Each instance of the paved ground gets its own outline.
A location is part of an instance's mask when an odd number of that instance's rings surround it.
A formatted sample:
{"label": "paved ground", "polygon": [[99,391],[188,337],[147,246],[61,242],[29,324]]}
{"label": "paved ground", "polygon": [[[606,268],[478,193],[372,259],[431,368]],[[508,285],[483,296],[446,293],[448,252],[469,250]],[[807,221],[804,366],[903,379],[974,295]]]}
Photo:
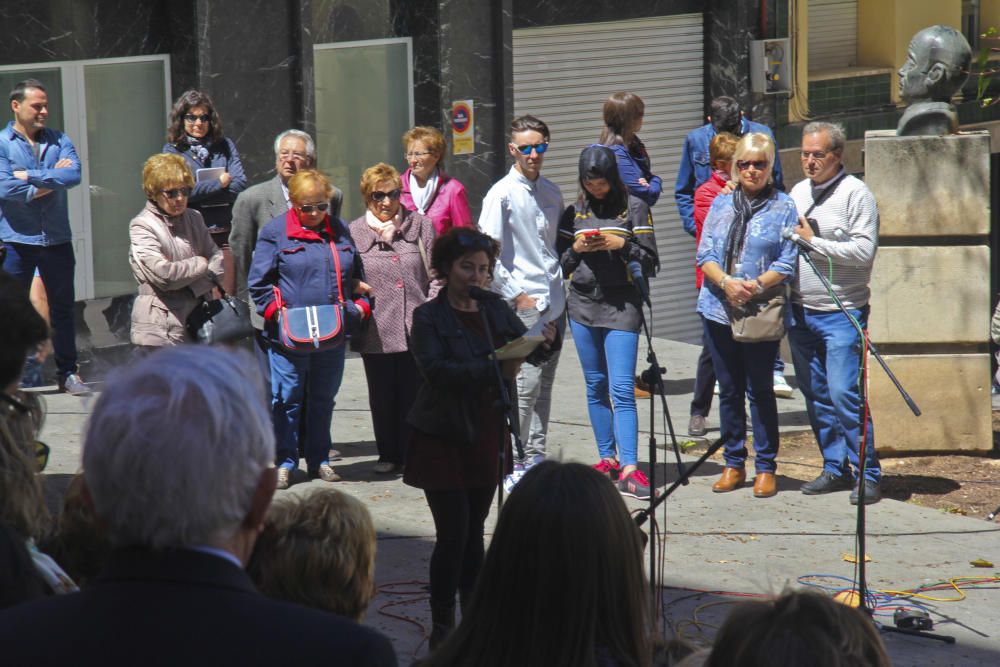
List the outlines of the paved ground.
{"label": "paved ground", "polygon": [[[750,488],[729,494],[713,494],[709,488],[720,470],[720,464],[712,460],[666,502],[657,517],[663,530],[665,620],[683,637],[694,640],[712,636],[733,598],[720,593],[767,594],[801,586],[802,579],[837,588],[848,587],[855,570],[842,556],[854,551],[856,516],[844,493],[808,498],[797,491],[800,482],[779,476],[779,495],[770,499],[753,499]],[[374,516],[379,536],[377,579],[382,589],[370,608],[366,622],[393,638],[402,665],[426,651],[420,624],[429,625],[424,588],[434,533],[431,518],[421,493],[395,479],[378,478],[372,471],[375,458],[361,359],[349,359],[334,418],[334,440],[345,456],[335,467],[345,479],[337,487],[364,500]],[[870,589],[904,591],[955,577],[995,576],[996,569],[974,569],[968,562],[980,558],[1000,563],[1000,526],[886,499],[868,510],[868,580]],[[958,638],[954,645],[895,635],[885,637],[895,665],[1000,665],[1000,606],[995,588],[967,590],[967,597],[959,602],[922,601],[931,611],[938,631]],[[597,458],[582,396],[582,375],[571,342],[562,357],[555,390],[550,455],[565,460],[592,462]],[[57,486],[78,468],[82,432],[91,399],[49,395],[49,418],[42,438],[54,448],[49,472]],[[668,406],[679,434],[685,431],[697,347],[658,339],[655,348],[667,369]],[[793,399],[779,401],[783,429],[802,429],[808,422],[799,392]],[[640,458],[644,460],[649,407],[640,406]],[[299,483],[285,493],[306,494],[323,483]],[[659,468],[659,479],[676,477],[674,465]],[[955,598],[956,590],[933,592],[934,597]],[[673,453],[661,450],[657,457],[662,461]],[[658,441],[665,442],[657,418]],[[630,507],[640,508],[640,502],[628,499]],[[409,617],[411,623],[385,614]],[[714,410],[709,426],[717,426]]]}

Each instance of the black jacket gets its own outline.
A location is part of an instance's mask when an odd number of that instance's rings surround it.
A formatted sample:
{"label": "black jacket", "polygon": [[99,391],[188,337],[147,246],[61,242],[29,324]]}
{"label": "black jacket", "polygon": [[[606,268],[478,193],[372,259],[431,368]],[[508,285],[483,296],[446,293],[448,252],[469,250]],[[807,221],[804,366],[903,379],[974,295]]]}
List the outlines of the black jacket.
{"label": "black jacket", "polygon": [[[426,433],[450,441],[474,443],[477,437],[476,401],[481,392],[477,390],[496,381],[489,357],[490,350],[485,340],[469,332],[462,326],[447,300],[447,288],[443,288],[436,298],[420,306],[414,311],[410,342],[410,350],[424,379],[408,417],[409,424]],[[480,302],[491,324],[495,343],[498,347],[521,336],[527,329],[503,300]]]}
{"label": "black jacket", "polygon": [[138,549],[116,550],[105,572],[82,592],[60,595],[12,607],[0,612],[0,643],[3,665],[196,665],[337,665],[395,667],[396,659],[389,640],[374,630],[332,614],[260,596],[243,570],[219,557],[190,550],[147,551]]}

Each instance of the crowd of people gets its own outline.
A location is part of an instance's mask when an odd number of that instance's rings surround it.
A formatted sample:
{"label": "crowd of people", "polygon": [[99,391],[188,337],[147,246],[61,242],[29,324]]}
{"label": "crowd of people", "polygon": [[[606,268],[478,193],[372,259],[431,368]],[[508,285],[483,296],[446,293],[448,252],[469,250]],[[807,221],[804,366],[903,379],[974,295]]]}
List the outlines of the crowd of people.
{"label": "crowd of people", "polygon": [[[334,650],[358,656],[357,664],[395,664],[390,645],[378,633],[349,629],[341,619],[253,596],[253,580],[265,595],[358,620],[373,592],[374,532],[365,508],[329,488],[296,500],[271,496],[295,483],[301,457],[310,478],[336,483],[333,412],[349,346],[363,359],[378,457],[374,470],[423,490],[437,533],[430,565],[431,664],[550,664],[574,655],[573,664],[649,665],[655,638],[644,597],[640,542],[620,495],[648,500],[654,493],[638,459],[635,373],[644,302],[636,284],[660,271],[652,213],[664,186],[641,139],[645,103],[634,93],[615,93],[603,105],[604,130],[579,156],[579,194],[568,208],[558,185],[541,174],[552,135],[546,123],[530,114],[513,119],[507,138],[512,167],[485,195],[475,224],[464,186],[444,171],[445,139],[434,127],[414,127],[402,137],[406,172],[380,162],[365,170],[358,185],[367,210],[351,223],[340,217],[342,193],[316,166],[316,146],[309,133],[289,128],[274,139],[275,178],[249,187],[236,148],[208,94],[191,90],[174,103],[165,148],[142,166],[146,204],[129,225],[129,261],[139,287],[130,322],[136,362],[106,386],[90,419],[74,509],[48,549],[72,564],[70,573],[36,546],[45,520],[33,470],[43,453],[34,436],[9,435],[9,467],[21,476],[20,514],[2,517],[10,561],[40,574],[21,596],[77,590],[75,579],[89,582],[81,594],[38,602],[0,615],[0,637],[29,649],[40,618],[67,618],[91,607],[107,626],[79,645],[106,651],[101,632],[129,636],[112,650],[122,654],[167,636],[136,611],[164,598],[162,615],[197,608],[182,619],[186,639],[165,649],[177,657],[229,632],[264,637],[294,631],[339,638],[274,654],[312,659]],[[785,195],[773,133],[746,119],[733,99],[720,97],[704,125],[688,135],[674,193],[685,229],[696,237],[697,308],[705,333],[688,431],[701,436],[716,384],[725,467],[713,490],[732,493],[746,484],[748,398],[755,464],[754,497],[773,497],[779,440],[776,398],[787,390],[778,344],[787,330],[798,380],[824,460],[824,472],[801,488],[807,495],[851,490],[851,503],[879,501],[879,472],[872,427],[858,385],[871,270],[877,246],[878,214],[870,191],[842,167],[845,134],[838,125],[816,122],[804,127],[801,160],[806,178]],[[26,318],[3,394],[10,415],[35,415],[27,430],[37,433],[40,417],[17,387],[26,358],[48,338],[49,327],[26,300],[36,269],[47,290],[60,390],[88,391],[77,370],[72,317],[72,264],[65,191],[79,182],[80,163],[67,136],[48,127],[44,85],[28,79],[10,93],[14,119],[0,135],[0,235],[7,249],[4,264],[35,317]],[[567,331],[580,359],[598,462],[590,466],[546,462],[552,386]],[[252,306],[251,365],[226,349],[192,346],[188,317],[201,303],[232,293]],[[539,564],[537,589],[559,588],[561,595],[533,595],[507,610],[515,551]],[[492,500],[501,486],[511,493],[487,552],[483,533]],[[829,288],[804,265],[795,238],[810,242],[828,270]],[[495,351],[528,338],[536,343],[500,359]],[[600,584],[613,569],[623,581]],[[503,636],[535,637],[522,646]],[[227,594],[207,593],[223,581]]]}

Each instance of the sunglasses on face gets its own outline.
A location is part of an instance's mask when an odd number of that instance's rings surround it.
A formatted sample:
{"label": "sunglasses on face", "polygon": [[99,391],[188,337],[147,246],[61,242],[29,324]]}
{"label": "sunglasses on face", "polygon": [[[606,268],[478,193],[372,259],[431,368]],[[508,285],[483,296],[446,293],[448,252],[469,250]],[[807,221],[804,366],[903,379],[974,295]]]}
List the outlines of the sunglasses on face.
{"label": "sunglasses on face", "polygon": [[187,199],[190,195],[192,190],[190,187],[183,187],[181,188],[176,188],[162,191],[162,193],[166,199],[170,200],[182,197]]}
{"label": "sunglasses on face", "polygon": [[757,160],[751,161],[741,160],[736,162],[737,169],[740,171],[744,171],[752,167],[756,170],[761,171],[765,170],[770,162],[763,160]]}
{"label": "sunglasses on face", "polygon": [[297,207],[301,212],[309,214],[317,211],[322,212],[327,211],[329,207],[329,203],[323,202],[325,203],[311,204],[304,204]]}
{"label": "sunglasses on face", "polygon": [[536,144],[532,144],[516,145],[515,148],[524,155],[530,155],[533,150],[540,155],[545,153],[549,145],[548,141]]}
{"label": "sunglasses on face", "polygon": [[375,202],[382,202],[387,196],[390,200],[395,201],[399,199],[401,194],[401,190],[397,188],[389,192],[373,191],[370,195],[370,199]]}
{"label": "sunglasses on face", "polygon": [[206,123],[210,121],[211,116],[208,114],[203,114],[197,115],[188,113],[184,115],[184,120],[190,123],[194,123],[200,121]]}

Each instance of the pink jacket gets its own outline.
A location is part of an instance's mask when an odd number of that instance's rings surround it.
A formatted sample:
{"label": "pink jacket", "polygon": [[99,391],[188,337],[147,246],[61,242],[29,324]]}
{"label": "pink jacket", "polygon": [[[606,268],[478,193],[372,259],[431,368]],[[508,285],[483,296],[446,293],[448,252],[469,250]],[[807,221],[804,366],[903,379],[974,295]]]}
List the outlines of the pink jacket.
{"label": "pink jacket", "polygon": [[[453,227],[472,227],[472,217],[464,186],[457,180],[447,175],[443,170],[439,168],[439,186],[424,214],[433,221],[435,232],[439,236]],[[407,169],[401,176],[402,186],[401,201],[403,206],[409,210],[417,211],[410,190],[409,181],[411,170]]]}

